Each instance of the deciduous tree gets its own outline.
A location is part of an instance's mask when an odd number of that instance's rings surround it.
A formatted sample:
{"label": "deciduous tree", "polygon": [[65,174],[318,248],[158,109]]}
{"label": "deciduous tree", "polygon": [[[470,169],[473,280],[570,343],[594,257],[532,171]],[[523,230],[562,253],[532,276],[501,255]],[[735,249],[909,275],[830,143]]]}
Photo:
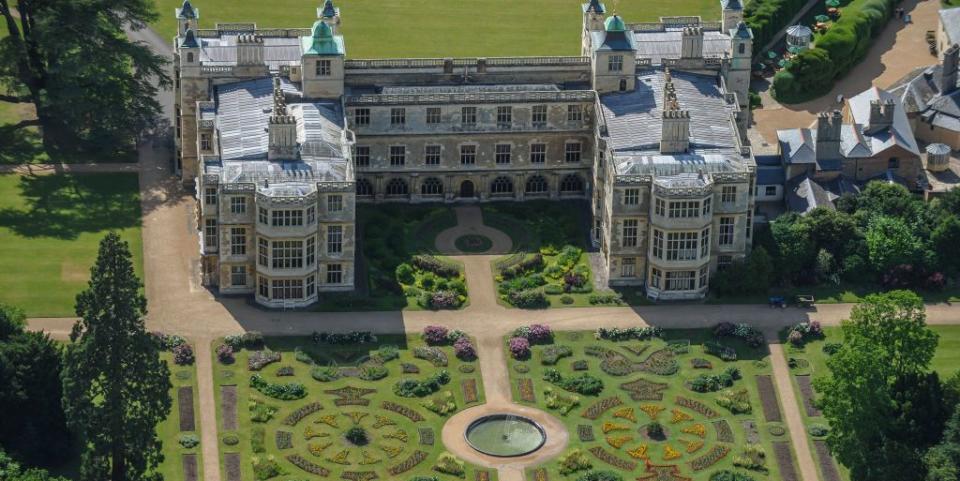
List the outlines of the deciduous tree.
{"label": "deciduous tree", "polygon": [[65,407],[70,425],[84,441],[81,465],[81,481],[135,481],[160,479],[155,469],[162,460],[161,443],[155,432],[156,424],[166,418],[171,408],[169,369],[159,358],[158,347],[145,330],[143,317],[146,310],[146,300],[141,291],[141,283],[134,273],[128,246],[114,233],[110,233],[101,242],[97,260],[92,269],[88,288],[77,296],[76,312],[81,319],[73,328],[70,339],[75,342],[67,348],[63,378]]}

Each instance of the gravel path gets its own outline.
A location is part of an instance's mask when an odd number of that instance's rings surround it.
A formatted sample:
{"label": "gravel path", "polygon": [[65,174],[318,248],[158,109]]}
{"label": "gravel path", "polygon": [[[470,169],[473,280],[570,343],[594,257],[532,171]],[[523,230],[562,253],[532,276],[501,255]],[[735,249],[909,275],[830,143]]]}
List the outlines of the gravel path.
{"label": "gravel path", "polygon": [[773,369],[774,379],[778,394],[783,406],[783,413],[795,454],[799,471],[800,479],[804,481],[818,481],[817,466],[812,456],[801,414],[801,408],[792,386],[790,373],[785,354],[776,332],[766,332],[770,354],[770,361]]}

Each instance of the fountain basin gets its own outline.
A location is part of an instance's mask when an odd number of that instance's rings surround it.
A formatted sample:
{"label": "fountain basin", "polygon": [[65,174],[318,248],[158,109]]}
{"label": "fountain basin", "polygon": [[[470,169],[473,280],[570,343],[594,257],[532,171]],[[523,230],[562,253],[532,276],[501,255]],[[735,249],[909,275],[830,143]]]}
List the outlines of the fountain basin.
{"label": "fountain basin", "polygon": [[479,418],[470,423],[464,434],[465,440],[474,450],[487,455],[499,457],[512,457],[523,456],[541,448],[546,441],[546,435],[542,426],[530,419],[512,414],[491,414]]}

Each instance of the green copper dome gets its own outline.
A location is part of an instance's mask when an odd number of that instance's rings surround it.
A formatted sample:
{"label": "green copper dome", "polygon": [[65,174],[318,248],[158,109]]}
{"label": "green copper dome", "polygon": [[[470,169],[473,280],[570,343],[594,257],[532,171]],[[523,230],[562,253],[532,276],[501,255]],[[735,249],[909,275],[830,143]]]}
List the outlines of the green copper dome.
{"label": "green copper dome", "polygon": [[605,30],[608,32],[622,32],[626,31],[626,26],[621,17],[617,15],[614,15],[606,19],[605,24]]}
{"label": "green copper dome", "polygon": [[329,26],[324,22],[322,20],[318,20],[313,24],[312,29],[312,37],[315,39],[332,39],[333,36],[332,31]]}
{"label": "green copper dome", "polygon": [[317,20],[311,29],[312,35],[307,37],[301,37],[301,41],[304,54],[327,55],[344,55],[345,53],[342,41],[342,37],[334,35],[331,27],[322,20]]}

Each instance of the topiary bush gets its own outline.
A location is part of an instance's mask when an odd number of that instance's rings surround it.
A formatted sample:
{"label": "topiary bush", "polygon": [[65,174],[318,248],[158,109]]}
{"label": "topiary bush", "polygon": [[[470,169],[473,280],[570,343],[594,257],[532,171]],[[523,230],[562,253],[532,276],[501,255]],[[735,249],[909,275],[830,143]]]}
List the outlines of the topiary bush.
{"label": "topiary bush", "polygon": [[507,294],[507,299],[510,304],[518,308],[531,309],[544,308],[549,306],[549,302],[543,290],[534,288],[516,291],[512,291]]}
{"label": "topiary bush", "polygon": [[362,428],[358,426],[355,426],[350,428],[345,432],[344,436],[347,441],[356,446],[363,446],[369,443],[369,438],[367,432]]}
{"label": "topiary bush", "polygon": [[665,432],[663,426],[658,422],[654,421],[646,425],[646,432],[648,436],[652,439],[657,440],[661,440],[665,439]]}
{"label": "topiary bush", "polygon": [[189,449],[193,448],[199,445],[200,441],[199,437],[195,434],[181,434],[178,439],[178,443],[184,448]]}

